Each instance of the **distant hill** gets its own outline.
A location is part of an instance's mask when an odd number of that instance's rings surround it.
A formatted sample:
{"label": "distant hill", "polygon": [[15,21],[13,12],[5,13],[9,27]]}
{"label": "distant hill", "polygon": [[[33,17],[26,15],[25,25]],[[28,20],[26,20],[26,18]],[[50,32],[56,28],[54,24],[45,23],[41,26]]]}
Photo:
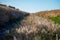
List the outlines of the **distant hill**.
{"label": "distant hill", "polygon": [[35,15],[45,18],[49,18],[55,16],[60,16],[60,10],[49,10],[51,11],[46,11],[36,12]]}

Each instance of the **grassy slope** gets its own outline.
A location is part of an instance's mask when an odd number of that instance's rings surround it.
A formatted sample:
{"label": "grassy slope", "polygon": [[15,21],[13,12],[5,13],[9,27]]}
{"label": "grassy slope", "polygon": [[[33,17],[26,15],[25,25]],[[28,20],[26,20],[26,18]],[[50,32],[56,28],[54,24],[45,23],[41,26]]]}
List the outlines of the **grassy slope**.
{"label": "grassy slope", "polygon": [[56,23],[60,24],[60,10],[50,10],[52,11],[47,11],[39,12],[35,13],[35,15],[45,18],[49,19]]}
{"label": "grassy slope", "polygon": [[6,26],[10,27],[9,26],[9,25],[13,25],[12,24],[17,22],[15,21],[19,21],[17,20],[21,21],[23,19],[25,19],[23,18],[29,15],[29,13],[19,10],[12,8],[11,8],[7,6],[1,6],[0,4],[0,30],[7,27]]}

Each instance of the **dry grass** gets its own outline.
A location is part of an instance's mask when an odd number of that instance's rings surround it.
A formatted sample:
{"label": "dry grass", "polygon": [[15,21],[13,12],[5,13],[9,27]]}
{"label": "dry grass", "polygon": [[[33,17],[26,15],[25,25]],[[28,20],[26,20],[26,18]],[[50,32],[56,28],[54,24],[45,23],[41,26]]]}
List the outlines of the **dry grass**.
{"label": "dry grass", "polygon": [[53,16],[60,16],[60,10],[53,10],[49,11],[46,11],[38,12],[33,15],[35,15],[45,18],[49,18]]}

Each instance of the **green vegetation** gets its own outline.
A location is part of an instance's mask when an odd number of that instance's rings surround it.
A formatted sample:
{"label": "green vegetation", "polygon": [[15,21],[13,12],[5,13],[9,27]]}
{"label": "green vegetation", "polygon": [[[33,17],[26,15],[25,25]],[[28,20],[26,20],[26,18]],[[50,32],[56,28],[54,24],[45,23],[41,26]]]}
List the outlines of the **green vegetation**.
{"label": "green vegetation", "polygon": [[53,16],[55,17],[50,17],[50,19],[56,23],[60,24],[60,16]]}

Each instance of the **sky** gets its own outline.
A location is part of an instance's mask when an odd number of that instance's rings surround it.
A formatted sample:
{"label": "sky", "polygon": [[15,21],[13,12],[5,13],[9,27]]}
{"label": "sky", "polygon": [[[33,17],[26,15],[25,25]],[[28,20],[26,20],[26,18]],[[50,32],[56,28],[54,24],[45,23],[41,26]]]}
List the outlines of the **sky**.
{"label": "sky", "polygon": [[53,10],[60,9],[60,0],[0,0],[0,4],[4,4],[9,6],[10,5],[19,9],[23,11],[24,11],[28,12],[33,13],[41,11]]}

